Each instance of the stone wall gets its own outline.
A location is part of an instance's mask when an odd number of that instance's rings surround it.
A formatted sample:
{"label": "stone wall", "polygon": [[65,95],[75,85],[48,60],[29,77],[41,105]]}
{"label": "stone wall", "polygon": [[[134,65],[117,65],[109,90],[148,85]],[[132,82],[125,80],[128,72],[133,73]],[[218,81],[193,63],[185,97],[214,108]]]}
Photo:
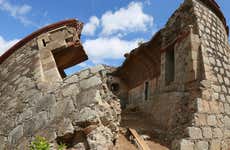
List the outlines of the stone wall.
{"label": "stone wall", "polygon": [[200,49],[203,63],[204,71],[202,76],[204,77],[202,81],[200,86],[201,90],[201,95],[195,99],[196,111],[193,118],[192,127],[187,128],[187,130],[189,137],[182,141],[181,145],[181,149],[185,149],[187,150],[189,146],[190,149],[215,150],[228,150],[230,143],[229,113],[230,109],[229,104],[230,97],[229,96],[229,88],[230,84],[229,79],[230,75],[229,68],[230,68],[229,61],[229,48],[228,37],[224,25],[214,12],[208,8],[205,4],[198,0],[197,1],[193,1],[194,5],[194,13],[196,14],[197,18],[198,33],[200,37],[201,43]]}
{"label": "stone wall", "polygon": [[[152,79],[145,79],[151,83],[154,81],[154,86],[151,86],[150,91],[150,97],[148,101],[144,101],[144,82],[139,86],[130,90],[129,93],[129,101],[135,104],[141,108],[141,110],[150,115],[152,120],[152,124],[153,124],[164,132],[169,136],[174,135],[170,138],[174,138],[178,136],[182,136],[180,131],[184,128],[183,124],[187,123],[192,114],[187,109],[187,105],[189,100],[188,95],[189,91],[185,89],[188,82],[192,82],[198,78],[197,75],[200,68],[197,68],[199,62],[197,61],[198,57],[197,46],[199,43],[199,37],[193,34],[195,25],[195,14],[191,12],[193,5],[191,1],[186,1],[172,16],[167,23],[165,27],[160,31],[162,36],[160,36],[162,43],[160,51],[161,51],[161,59],[160,66],[161,70],[160,75]],[[165,83],[166,78],[165,74],[167,66],[166,61],[166,53],[169,51],[174,51],[174,72],[175,72],[173,81],[169,84]],[[185,111],[184,114],[180,112]]]}
{"label": "stone wall", "polygon": [[129,91],[128,93],[129,95],[128,99],[129,103],[128,104],[132,106],[133,104],[133,106],[140,105],[142,103],[144,103],[144,84],[142,84],[138,86],[137,87],[130,90]]}
{"label": "stone wall", "polygon": [[[139,106],[146,103],[146,102],[150,101],[156,92],[155,92],[157,85],[157,79],[154,79],[150,80],[145,80],[147,81],[134,88],[129,90],[128,93],[128,101],[129,107],[134,107],[138,105]],[[145,99],[145,83],[148,82],[148,92],[146,96],[149,98]],[[146,112],[148,112],[147,110]],[[143,110],[144,112],[144,109]]]}
{"label": "stone wall", "polygon": [[[120,78],[112,76],[111,74],[108,74],[108,78],[107,83],[109,88],[113,93],[119,97],[121,105],[122,108],[126,108],[126,107],[128,104],[128,92],[127,94],[128,88],[124,82],[124,80],[123,82]],[[113,70],[112,73],[115,69],[115,68],[111,69]]]}
{"label": "stone wall", "polygon": [[[130,101],[138,106],[146,113],[151,115],[153,126],[162,130],[171,145],[171,149],[192,150],[217,150],[221,149],[228,150],[230,143],[229,124],[230,120],[229,115],[230,107],[229,103],[230,99],[230,81],[229,48],[228,37],[225,26],[222,19],[214,13],[214,9],[207,5],[207,1],[193,0],[185,0],[185,1],[169,20],[164,28],[160,31],[162,36],[161,55],[161,71],[157,82],[157,86],[153,95],[151,95],[150,101],[143,101],[144,83],[137,87],[129,90]],[[166,53],[174,49],[174,78],[172,82],[166,84],[166,77],[167,61]]]}
{"label": "stone wall", "polygon": [[36,38],[28,42],[22,47],[18,49],[0,64],[0,118],[2,122],[0,125],[0,150],[29,149],[30,142],[37,136],[43,136],[52,144],[54,148],[60,143],[64,143],[69,147],[92,149],[108,149],[112,147],[114,141],[117,137],[118,129],[120,118],[120,103],[118,98],[108,89],[107,82],[107,73],[111,72],[112,68],[101,65],[87,69],[61,80],[53,78],[52,82],[47,82],[48,78],[44,78],[43,69],[41,65],[40,48],[39,50]]}

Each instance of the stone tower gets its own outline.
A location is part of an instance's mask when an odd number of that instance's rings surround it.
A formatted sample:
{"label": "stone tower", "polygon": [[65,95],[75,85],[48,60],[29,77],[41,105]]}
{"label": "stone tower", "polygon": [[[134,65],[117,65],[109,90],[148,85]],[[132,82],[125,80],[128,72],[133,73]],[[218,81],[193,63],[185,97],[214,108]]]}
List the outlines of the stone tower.
{"label": "stone tower", "polygon": [[126,60],[112,75],[119,84],[125,85],[126,88],[119,89],[124,92],[116,91],[120,97],[125,108],[138,108],[148,116],[151,116],[149,123],[161,133],[167,141],[171,149],[190,150],[218,150],[222,149],[227,150],[230,148],[230,70],[230,50],[228,38],[229,30],[224,16],[216,2],[213,0],[185,0],[183,4],[177,9],[169,19],[165,27],[156,33],[152,39],[125,55]]}

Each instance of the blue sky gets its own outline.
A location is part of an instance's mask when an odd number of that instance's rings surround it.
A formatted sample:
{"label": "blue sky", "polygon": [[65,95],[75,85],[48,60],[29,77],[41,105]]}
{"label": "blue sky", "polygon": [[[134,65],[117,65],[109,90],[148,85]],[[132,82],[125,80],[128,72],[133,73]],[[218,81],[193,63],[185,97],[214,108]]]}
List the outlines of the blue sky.
{"label": "blue sky", "polygon": [[[167,20],[180,4],[184,0],[102,0],[69,0],[65,1],[49,0],[0,0],[0,16],[1,20],[0,29],[0,55],[16,42],[36,30],[46,25],[62,20],[73,18],[77,18],[85,24],[81,39],[86,51],[89,56],[89,60],[65,71],[70,74],[80,69],[101,63],[116,66],[120,65],[124,59],[123,54],[131,50],[136,47],[139,41],[146,41],[150,39],[156,31],[163,27]],[[230,23],[230,0],[217,0],[226,17],[228,24]]]}

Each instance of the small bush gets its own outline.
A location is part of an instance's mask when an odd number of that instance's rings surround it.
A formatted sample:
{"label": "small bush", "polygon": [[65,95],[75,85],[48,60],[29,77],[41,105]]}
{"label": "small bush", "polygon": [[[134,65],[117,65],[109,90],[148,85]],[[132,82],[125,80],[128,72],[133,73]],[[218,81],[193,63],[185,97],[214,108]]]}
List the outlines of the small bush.
{"label": "small bush", "polygon": [[58,150],[65,150],[67,146],[65,144],[62,144],[58,145]]}
{"label": "small bush", "polygon": [[33,142],[32,142],[30,146],[30,150],[50,150],[50,145],[46,139],[42,137],[38,136],[38,138],[37,136]]}

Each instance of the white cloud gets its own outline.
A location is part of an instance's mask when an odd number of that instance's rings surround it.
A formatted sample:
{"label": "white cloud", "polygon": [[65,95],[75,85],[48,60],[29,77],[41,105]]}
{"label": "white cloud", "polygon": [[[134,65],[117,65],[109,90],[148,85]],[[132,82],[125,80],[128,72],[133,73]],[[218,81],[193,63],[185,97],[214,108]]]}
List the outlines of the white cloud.
{"label": "white cloud", "polygon": [[4,1],[5,0],[0,0],[0,6]]}
{"label": "white cloud", "polygon": [[141,39],[137,39],[129,41],[123,40],[117,37],[108,38],[104,37],[100,38],[99,38],[92,40],[86,40],[83,44],[86,51],[89,57],[93,62],[94,63],[104,63],[104,61],[110,59],[110,60],[115,59],[119,59],[124,58],[124,54],[130,51],[136,47],[139,41],[143,41]]}
{"label": "white cloud", "polygon": [[12,4],[6,0],[0,0],[0,9],[7,12],[13,17],[17,19],[22,23],[25,25],[34,25],[34,23],[27,18],[26,15],[26,13],[27,15],[30,11],[31,13],[32,7],[26,4],[20,5],[16,5]]}
{"label": "white cloud", "polygon": [[117,11],[114,12],[110,11],[109,11],[102,15],[101,21],[103,30],[102,31],[102,35],[109,35],[122,31],[128,32],[145,31],[150,27],[153,25],[153,17],[143,12],[143,7],[142,3],[138,2],[131,2],[128,6],[127,8],[121,8]]}
{"label": "white cloud", "polygon": [[95,35],[95,31],[99,29],[99,34],[97,34],[95,39],[86,39],[83,43],[84,48],[88,55],[90,60],[95,64],[101,63],[105,63],[110,64],[112,60],[116,60],[124,58],[124,54],[130,51],[138,46],[138,42],[143,41],[143,39],[138,39],[134,37],[130,40],[124,40],[125,36],[132,32],[143,32],[149,30],[153,25],[153,16],[143,13],[143,3],[139,2],[132,2],[126,7],[121,8],[114,12],[110,11],[105,12],[99,20],[96,16],[91,17],[89,21],[83,29],[83,34],[88,35]]}
{"label": "white cloud", "polygon": [[13,40],[9,41],[6,41],[1,35],[0,38],[0,56],[11,47],[19,41],[18,39]]}
{"label": "white cloud", "polygon": [[151,1],[149,0],[145,0],[144,3],[149,6],[151,5]]}
{"label": "white cloud", "polygon": [[18,13],[18,14],[22,15],[26,14],[31,11],[32,7],[28,5],[23,4],[25,5],[20,6],[17,11]]}
{"label": "white cloud", "polygon": [[[102,29],[101,34],[102,32],[101,36],[109,36],[114,34],[118,34],[122,36],[130,32],[145,31],[147,31],[148,28],[153,26],[153,17],[150,15],[144,13],[143,10],[143,6],[141,2],[131,2],[127,7],[121,8],[118,10],[114,12],[110,11],[105,12],[99,20],[96,16],[92,16],[86,24],[83,29],[83,34],[86,35],[92,36],[94,35],[97,28],[101,25]],[[144,2],[146,3],[149,1],[147,0]]]}
{"label": "white cloud", "polygon": [[93,36],[94,35],[96,30],[99,25],[100,21],[99,20],[96,16],[92,16],[89,20],[90,21],[86,24],[85,25],[83,29],[83,32],[81,32],[85,35],[88,35]]}

